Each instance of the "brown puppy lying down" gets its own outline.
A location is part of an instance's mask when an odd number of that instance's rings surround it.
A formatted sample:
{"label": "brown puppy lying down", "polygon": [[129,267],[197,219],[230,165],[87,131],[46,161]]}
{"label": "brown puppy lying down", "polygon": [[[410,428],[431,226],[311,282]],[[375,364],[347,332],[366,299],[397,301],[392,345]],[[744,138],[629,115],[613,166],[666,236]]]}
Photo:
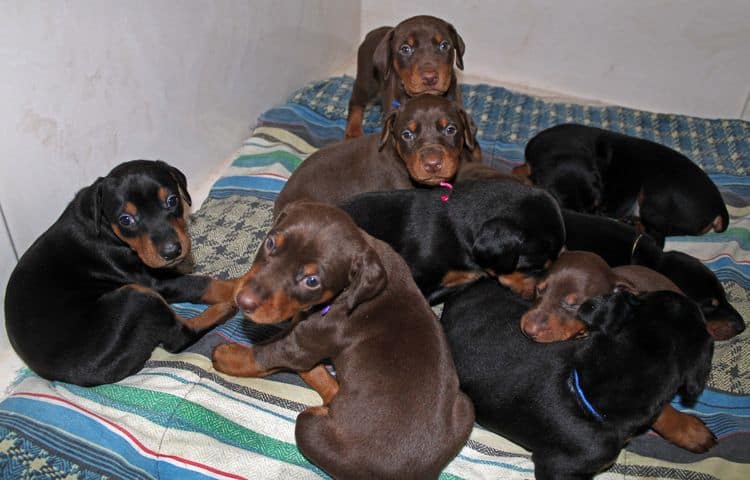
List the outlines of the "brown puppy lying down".
{"label": "brown puppy lying down", "polygon": [[[564,251],[553,264],[537,286],[535,303],[521,318],[521,329],[526,336],[537,342],[547,343],[569,340],[585,334],[588,328],[579,316],[579,307],[589,299],[621,290],[637,293],[668,291],[682,293],[674,283],[663,275],[648,268],[637,265],[629,265],[611,268],[597,254],[581,251]],[[705,451],[717,442],[713,435],[698,418],[676,410],[667,403],[652,428],[665,438],[683,448],[693,451]]]}
{"label": "brown puppy lying down", "polygon": [[682,293],[676,285],[666,277],[648,268],[637,265],[628,265],[611,268],[601,257],[593,253],[584,251],[564,251],[552,264],[547,273],[536,286],[535,302],[530,310],[521,318],[521,328],[528,337],[538,342],[549,342],[567,340],[586,333],[586,326],[577,316],[580,305],[591,298],[618,290],[626,290],[635,293],[664,290]]}
{"label": "brown puppy lying down", "polygon": [[338,204],[360,193],[412,188],[417,184],[436,187],[442,182],[452,182],[462,164],[474,161],[475,140],[470,121],[465,112],[447,99],[430,95],[422,95],[406,102],[386,118],[381,134],[375,134],[333,144],[317,151],[305,160],[293,173],[278,196],[274,208],[274,217],[290,202],[303,199]]}
{"label": "brown puppy lying down", "polygon": [[[461,392],[448,344],[436,317],[414,283],[407,265],[388,245],[362,232],[344,212],[332,206],[309,202],[297,202],[282,210],[247,274],[240,280],[235,299],[246,317],[258,323],[277,323],[297,315],[288,332],[265,344],[246,347],[235,344],[218,345],[213,354],[215,369],[232,375],[261,377],[282,369],[305,372],[302,377],[322,395],[324,406],[310,407],[298,416],[295,433],[300,452],[337,479],[374,478],[413,479],[436,478],[467,441],[474,422],[473,406],[467,396]],[[319,363],[330,358],[337,372],[335,381]]]}
{"label": "brown puppy lying down", "polygon": [[403,103],[410,98],[422,94],[429,94],[443,96],[461,106],[461,97],[453,67],[454,59],[457,67],[463,69],[463,56],[465,48],[463,40],[452,25],[436,17],[421,15],[404,20],[395,27],[380,27],[368,33],[358,50],[356,75],[348,108],[347,124],[345,134],[348,139],[363,135],[362,125],[365,106],[376,96],[380,97],[383,112],[388,114],[394,107],[394,102]]}

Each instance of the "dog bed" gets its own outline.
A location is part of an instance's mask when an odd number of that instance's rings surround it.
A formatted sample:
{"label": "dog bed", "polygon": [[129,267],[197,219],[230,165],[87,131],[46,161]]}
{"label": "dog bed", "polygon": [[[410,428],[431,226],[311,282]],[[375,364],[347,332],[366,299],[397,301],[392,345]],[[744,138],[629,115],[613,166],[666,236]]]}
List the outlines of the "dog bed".
{"label": "dog bed", "polygon": [[[115,384],[86,388],[42,379],[26,369],[0,404],[0,474],[4,478],[98,479],[103,478],[149,479],[154,478],[327,478],[326,474],[305,459],[294,444],[294,417],[307,406],[321,401],[292,374],[279,374],[267,379],[237,379],[214,371],[208,355],[216,344],[229,341],[251,344],[277,332],[276,326],[256,326],[236,316],[210,332],[187,351],[172,355],[158,348],[142,371]],[[463,97],[478,126],[478,137],[487,163],[505,170],[522,161],[524,143],[539,130],[563,122],[584,123],[659,141],[685,153],[703,167],[717,183],[729,207],[731,222],[727,232],[699,237],[668,237],[666,249],[679,249],[703,260],[721,278],[731,302],[746,319],[750,316],[750,186],[746,173],[750,162],[750,123],[734,120],[712,120],[653,113],[611,106],[587,106],[552,102],[488,85],[463,85]],[[194,270],[226,278],[244,274],[271,223],[272,201],[294,168],[318,147],[342,138],[352,78],[336,77],[307,85],[282,104],[262,114],[251,137],[245,141],[192,220]],[[678,449],[651,432],[631,440],[613,466],[596,478],[750,479],[750,335],[747,331],[733,339],[717,343],[709,386],[691,412],[698,414],[719,438],[719,444],[706,454],[697,455]],[[441,478],[533,478],[533,465],[528,451],[477,426],[466,446],[444,471]],[[378,129],[380,110],[374,105],[365,112],[365,132]],[[173,306],[182,315],[193,316],[206,306],[181,303]]]}

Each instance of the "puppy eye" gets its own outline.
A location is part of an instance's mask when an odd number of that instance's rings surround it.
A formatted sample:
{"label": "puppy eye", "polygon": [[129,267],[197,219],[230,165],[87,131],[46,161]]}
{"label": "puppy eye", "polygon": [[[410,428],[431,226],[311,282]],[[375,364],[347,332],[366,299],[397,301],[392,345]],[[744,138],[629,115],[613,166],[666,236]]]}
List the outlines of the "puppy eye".
{"label": "puppy eye", "polygon": [[123,226],[128,227],[132,226],[136,223],[135,219],[132,215],[128,214],[121,214],[118,219],[118,223]]}
{"label": "puppy eye", "polygon": [[173,208],[177,206],[179,200],[177,195],[173,194],[168,196],[165,202],[166,207],[169,208]]}
{"label": "puppy eye", "polygon": [[457,132],[458,130],[456,126],[452,124],[449,124],[444,130],[444,134],[447,136],[454,136]]}
{"label": "puppy eye", "polygon": [[443,52],[445,52],[449,50],[451,46],[449,42],[447,41],[442,41],[439,45],[439,50]]}
{"label": "puppy eye", "polygon": [[547,285],[545,283],[541,283],[536,286],[536,294],[537,296],[541,296],[546,290],[547,289]]}
{"label": "puppy eye", "polygon": [[303,282],[304,286],[310,289],[316,289],[320,287],[320,278],[316,275],[311,275],[303,278]]}
{"label": "puppy eye", "polygon": [[405,140],[406,141],[411,141],[415,139],[416,135],[411,131],[407,129],[408,130],[404,130],[401,134],[401,138]]}
{"label": "puppy eye", "polygon": [[276,245],[274,240],[273,237],[268,236],[265,242],[265,247],[269,252],[273,251]]}
{"label": "puppy eye", "polygon": [[406,55],[411,55],[413,52],[413,47],[408,44],[403,44],[400,48],[399,50],[401,54]]}

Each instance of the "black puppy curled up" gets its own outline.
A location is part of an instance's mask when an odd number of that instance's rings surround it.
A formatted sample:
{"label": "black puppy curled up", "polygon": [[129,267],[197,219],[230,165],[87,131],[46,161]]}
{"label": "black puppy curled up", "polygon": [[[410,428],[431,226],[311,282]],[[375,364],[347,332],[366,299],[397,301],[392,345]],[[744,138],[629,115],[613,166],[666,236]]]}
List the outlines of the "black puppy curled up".
{"label": "black puppy curled up", "polygon": [[663,245],[664,237],[674,235],[698,235],[710,231],[723,232],[728,227],[729,219],[727,208],[716,186],[699,166],[677,151],[652,141],[578,124],[563,124],[544,130],[531,139],[525,149],[526,164],[516,168],[514,172],[528,175],[533,183],[548,190],[558,199],[562,207],[585,213],[596,213],[618,218],[632,216],[634,206],[638,206],[638,214],[645,230]]}
{"label": "black puppy curled up", "polygon": [[361,194],[341,206],[360,227],[371,235],[387,243],[405,259],[420,290],[432,304],[439,303],[446,293],[481,276],[491,275],[522,294],[528,294],[524,279],[540,275],[559,254],[564,244],[565,232],[559,208],[553,198],[543,190],[525,185],[511,178],[458,182],[449,193],[443,189],[417,189]]}
{"label": "black puppy curled up", "polygon": [[[179,351],[197,339],[201,331],[230,317],[236,310],[232,303],[234,281],[215,280],[205,276],[180,274],[174,268],[190,253],[191,243],[186,230],[186,220],[190,198],[184,173],[162,161],[136,160],[119,165],[91,185],[80,190],[55,223],[37,239],[21,257],[8,282],[5,299],[6,328],[11,344],[21,359],[41,377],[87,386],[115,382],[139,370],[160,343],[169,351]],[[176,316],[167,303],[180,301],[216,304],[190,320]]]}
{"label": "black puppy curled up", "polygon": [[482,280],[451,296],[445,304],[441,320],[450,344],[462,389],[473,399],[478,423],[532,451],[536,479],[590,478],[613,462],[628,439],[644,432],[654,423],[663,408],[678,394],[685,405],[693,404],[706,385],[713,352],[713,342],[706,330],[701,313],[693,302],[674,292],[654,292],[634,297],[626,291],[596,298],[581,306],[581,317],[591,331],[586,339],[548,344],[534,343],[523,335],[518,327],[520,317],[530,305],[495,282]]}

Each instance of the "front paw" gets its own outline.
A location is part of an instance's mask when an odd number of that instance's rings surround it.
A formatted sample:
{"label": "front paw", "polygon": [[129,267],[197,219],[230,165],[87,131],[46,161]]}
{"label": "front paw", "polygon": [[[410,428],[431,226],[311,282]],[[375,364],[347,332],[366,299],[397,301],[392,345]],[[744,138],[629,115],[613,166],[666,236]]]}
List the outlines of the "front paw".
{"label": "front paw", "polygon": [[717,444],[717,440],[715,436],[698,417],[690,416],[689,421],[685,422],[682,433],[681,432],[679,445],[688,450],[694,453],[703,453],[707,451]]}
{"label": "front paw", "polygon": [[536,287],[538,280],[535,276],[529,275],[517,271],[510,274],[502,275],[497,276],[500,284],[508,288],[516,294],[527,300],[533,300],[535,296]]}
{"label": "front paw", "polygon": [[263,376],[263,369],[257,365],[252,347],[246,347],[239,344],[221,344],[214,349],[212,355],[212,361],[213,365],[216,370],[230,375],[242,377],[256,377]]}

